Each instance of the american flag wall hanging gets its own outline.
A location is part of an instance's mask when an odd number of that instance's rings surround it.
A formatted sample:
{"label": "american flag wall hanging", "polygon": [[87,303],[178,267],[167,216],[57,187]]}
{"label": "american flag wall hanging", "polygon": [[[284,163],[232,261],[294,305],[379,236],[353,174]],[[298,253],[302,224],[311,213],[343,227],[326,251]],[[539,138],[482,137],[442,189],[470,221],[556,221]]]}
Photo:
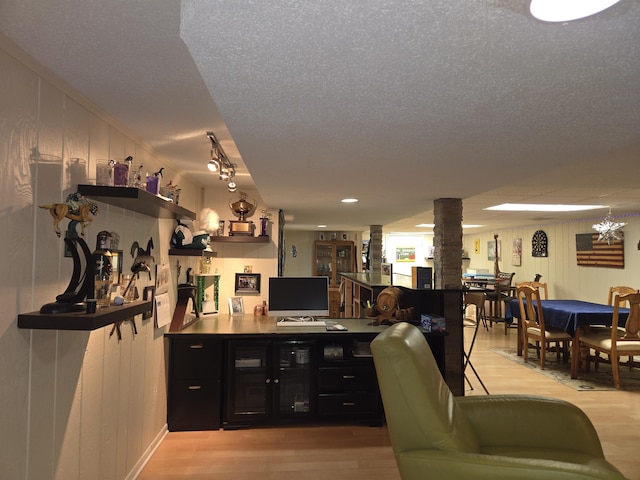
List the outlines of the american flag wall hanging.
{"label": "american flag wall hanging", "polygon": [[584,234],[576,234],[576,242],[577,266],[591,266],[611,268],[624,268],[624,240],[614,240],[610,245],[605,241],[599,242],[597,233],[588,233]]}

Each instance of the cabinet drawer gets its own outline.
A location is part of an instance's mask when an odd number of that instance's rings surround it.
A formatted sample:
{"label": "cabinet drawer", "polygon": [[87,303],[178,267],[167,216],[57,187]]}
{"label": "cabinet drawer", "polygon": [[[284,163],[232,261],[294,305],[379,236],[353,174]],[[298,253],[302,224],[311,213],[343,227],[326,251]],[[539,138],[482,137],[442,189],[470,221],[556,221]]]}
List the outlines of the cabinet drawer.
{"label": "cabinet drawer", "polygon": [[182,339],[176,340],[171,341],[170,360],[172,377],[178,379],[213,378],[219,378],[221,373],[221,364],[222,358],[221,353],[220,342],[215,340]]}
{"label": "cabinet drawer", "polygon": [[346,366],[344,367],[324,367],[319,369],[318,380],[318,387],[320,392],[324,392],[336,390],[347,391],[360,390],[377,391],[377,381],[374,366]]}
{"label": "cabinet drawer", "polygon": [[378,408],[378,396],[377,392],[354,392],[350,393],[320,394],[318,407],[320,416],[348,416],[352,417],[363,416],[369,416],[377,412]]}
{"label": "cabinet drawer", "polygon": [[221,421],[220,400],[220,382],[216,380],[176,380],[170,387],[168,402],[168,427],[170,431],[191,430],[208,430],[220,428]]}

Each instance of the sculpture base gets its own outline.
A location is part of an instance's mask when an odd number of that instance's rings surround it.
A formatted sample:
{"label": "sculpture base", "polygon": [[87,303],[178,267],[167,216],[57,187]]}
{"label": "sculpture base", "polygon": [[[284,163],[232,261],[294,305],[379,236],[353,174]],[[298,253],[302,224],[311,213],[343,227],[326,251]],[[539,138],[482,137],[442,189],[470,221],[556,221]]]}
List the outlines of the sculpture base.
{"label": "sculpture base", "polygon": [[255,224],[251,221],[230,221],[229,232],[229,236],[254,236],[255,228]]}

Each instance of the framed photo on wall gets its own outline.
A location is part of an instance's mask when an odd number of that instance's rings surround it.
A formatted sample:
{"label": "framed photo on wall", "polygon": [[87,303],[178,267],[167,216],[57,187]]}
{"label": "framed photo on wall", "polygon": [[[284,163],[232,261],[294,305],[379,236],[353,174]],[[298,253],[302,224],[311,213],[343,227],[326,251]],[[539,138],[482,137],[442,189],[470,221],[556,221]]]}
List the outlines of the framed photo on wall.
{"label": "framed photo on wall", "polygon": [[517,266],[521,266],[522,248],[522,238],[513,238],[512,255],[512,265]]}
{"label": "framed photo on wall", "polygon": [[235,294],[260,294],[260,282],[261,276],[260,274],[246,273],[236,273],[235,278]]}

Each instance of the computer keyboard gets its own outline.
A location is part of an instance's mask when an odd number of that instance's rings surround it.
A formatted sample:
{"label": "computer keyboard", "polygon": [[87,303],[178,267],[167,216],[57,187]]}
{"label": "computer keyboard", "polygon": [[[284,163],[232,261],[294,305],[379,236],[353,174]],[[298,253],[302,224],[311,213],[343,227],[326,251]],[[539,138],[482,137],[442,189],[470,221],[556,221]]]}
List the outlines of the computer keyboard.
{"label": "computer keyboard", "polygon": [[277,327],[278,326],[286,327],[284,326],[299,327],[311,326],[318,327],[322,327],[326,326],[325,321],[318,320],[310,321],[283,320],[285,321],[280,321],[276,322]]}

